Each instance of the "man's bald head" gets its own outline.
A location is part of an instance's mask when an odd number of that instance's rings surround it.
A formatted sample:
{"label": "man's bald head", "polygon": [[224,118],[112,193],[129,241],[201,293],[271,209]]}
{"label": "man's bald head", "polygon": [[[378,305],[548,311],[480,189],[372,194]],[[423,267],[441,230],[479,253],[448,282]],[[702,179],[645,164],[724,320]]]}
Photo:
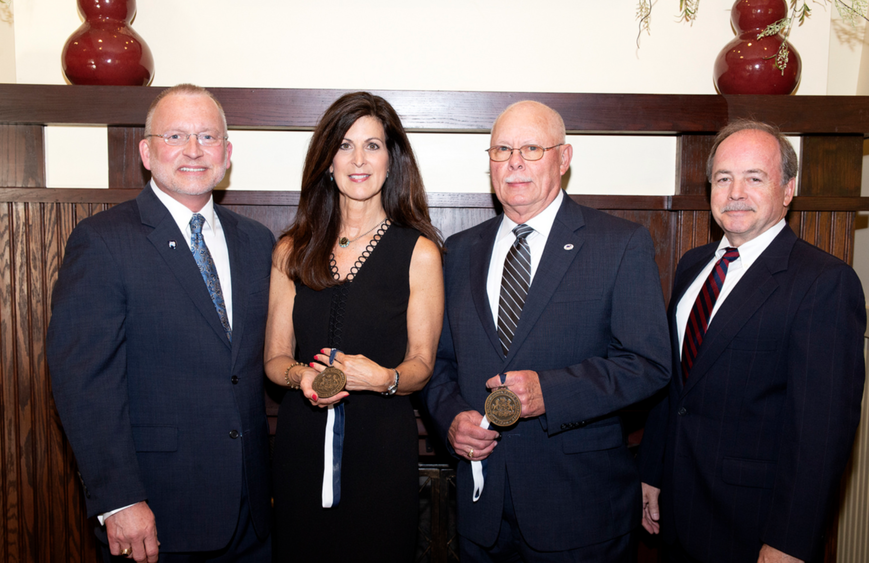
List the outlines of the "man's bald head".
{"label": "man's bald head", "polygon": [[503,117],[513,113],[517,113],[534,122],[551,134],[553,139],[553,144],[564,143],[566,139],[566,129],[562,118],[559,113],[543,103],[531,100],[523,100],[510,105],[497,117],[492,127],[493,135]]}
{"label": "man's bald head", "polygon": [[[565,127],[561,116],[551,108],[536,101],[522,101],[509,106],[498,118],[493,125],[491,140],[491,148],[499,147],[502,155],[510,154],[507,160],[492,160],[490,155],[490,173],[493,189],[509,218],[518,223],[523,223],[537,215],[556,199],[561,190],[561,180],[569,167],[572,156],[572,147],[565,143]],[[531,146],[537,151],[528,161],[519,149]],[[540,156],[536,161],[533,156]]]}

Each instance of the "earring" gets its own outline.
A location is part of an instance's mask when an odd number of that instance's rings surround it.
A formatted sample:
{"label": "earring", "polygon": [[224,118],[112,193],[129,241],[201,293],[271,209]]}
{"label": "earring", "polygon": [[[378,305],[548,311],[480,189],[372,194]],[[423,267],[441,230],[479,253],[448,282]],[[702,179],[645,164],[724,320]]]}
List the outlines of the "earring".
{"label": "earring", "polygon": [[389,176],[389,170],[387,170],[386,177],[387,179]]}
{"label": "earring", "polygon": [[331,172],[330,175],[330,181],[334,182],[333,174]]}

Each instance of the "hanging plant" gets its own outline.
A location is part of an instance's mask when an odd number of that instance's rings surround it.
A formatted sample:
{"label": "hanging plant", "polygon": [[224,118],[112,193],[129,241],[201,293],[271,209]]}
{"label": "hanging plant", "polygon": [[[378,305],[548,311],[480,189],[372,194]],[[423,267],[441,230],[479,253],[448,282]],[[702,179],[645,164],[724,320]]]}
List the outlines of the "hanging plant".
{"label": "hanging plant", "polygon": [[[794,25],[801,26],[811,15],[811,9],[807,0],[786,0],[789,5],[789,16],[771,24],[757,36],[757,40],[766,36],[781,34],[782,39],[779,49],[775,56],[775,67],[784,72],[788,62],[788,54],[787,41]],[[841,19],[855,28],[860,19],[869,21],[869,0],[815,0],[815,2],[835,5]],[[637,46],[639,46],[640,37],[644,31],[650,35],[650,27],[652,7],[657,0],[638,0],[637,11],[637,18],[639,22],[639,29],[637,37]],[[678,20],[692,24],[696,19],[699,7],[700,0],[680,0]]]}

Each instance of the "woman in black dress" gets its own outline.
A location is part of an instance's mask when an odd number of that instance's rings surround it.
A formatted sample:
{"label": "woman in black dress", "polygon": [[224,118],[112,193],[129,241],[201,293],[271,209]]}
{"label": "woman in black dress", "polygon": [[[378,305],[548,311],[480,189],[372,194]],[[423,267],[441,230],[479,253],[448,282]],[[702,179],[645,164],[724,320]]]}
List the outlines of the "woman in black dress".
{"label": "woman in black dress", "polygon": [[[343,95],[327,111],[316,128],[307,153],[297,216],[274,251],[265,353],[267,377],[290,390],[282,400],[276,433],[273,472],[275,517],[274,561],[412,561],[414,555],[418,514],[417,431],[409,395],[423,387],[431,376],[443,314],[443,289],[440,235],[430,222],[423,184],[409,141],[394,109],[383,98],[363,92]],[[342,371],[347,379],[343,390],[331,397],[318,396],[312,387],[315,377],[329,365]]]}

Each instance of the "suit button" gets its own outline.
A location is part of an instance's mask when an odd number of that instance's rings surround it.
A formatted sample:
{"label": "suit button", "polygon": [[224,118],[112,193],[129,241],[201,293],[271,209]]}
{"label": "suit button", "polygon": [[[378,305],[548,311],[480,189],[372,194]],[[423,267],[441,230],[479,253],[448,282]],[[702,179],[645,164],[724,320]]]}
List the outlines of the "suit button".
{"label": "suit button", "polygon": [[587,421],[582,421],[576,424],[578,425],[576,426],[581,427],[585,427],[587,423],[585,422]]}
{"label": "suit button", "polygon": [[242,434],[236,430],[231,430],[229,433],[230,438],[233,439],[237,439]]}
{"label": "suit button", "polygon": [[231,379],[232,384],[237,384],[239,380],[239,379],[237,376],[233,375]]}
{"label": "suit button", "polygon": [[687,414],[687,409],[683,407],[679,409],[680,410],[676,413],[680,416]]}
{"label": "suit button", "polygon": [[561,429],[564,430],[566,430],[571,427],[570,426],[568,423],[564,423],[561,425]]}

